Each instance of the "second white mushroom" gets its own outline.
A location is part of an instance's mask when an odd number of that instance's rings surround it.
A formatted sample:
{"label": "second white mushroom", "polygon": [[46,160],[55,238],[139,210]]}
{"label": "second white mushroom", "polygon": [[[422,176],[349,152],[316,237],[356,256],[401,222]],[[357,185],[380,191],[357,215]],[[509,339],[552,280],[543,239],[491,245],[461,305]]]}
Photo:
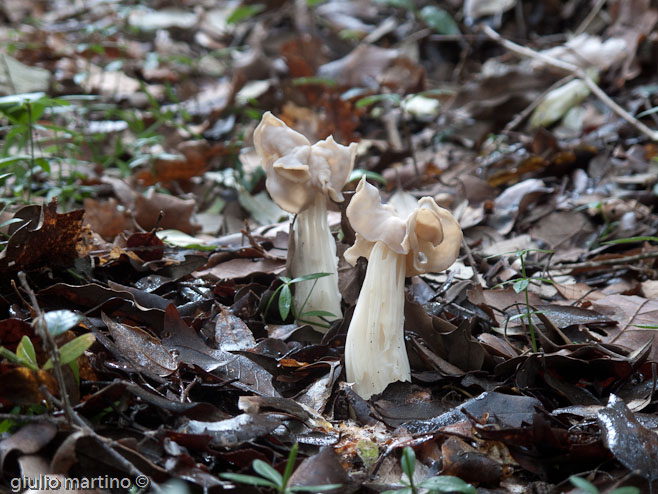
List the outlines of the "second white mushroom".
{"label": "second white mushroom", "polygon": [[388,384],[397,381],[410,381],[410,368],[405,346],[403,328],[404,323],[405,277],[425,273],[445,270],[458,258],[463,232],[449,210],[439,207],[431,197],[422,197],[411,211],[397,211],[390,205],[382,205],[378,189],[366,182],[364,177],[359,184],[347,210],[347,216],[356,234],[356,243],[345,252],[345,259],[353,266],[359,257],[365,257],[369,260],[365,278],[347,334],[345,353],[347,381],[354,383],[353,389],[365,399],[382,392]]}
{"label": "second white mushroom", "polygon": [[[327,204],[329,199],[339,202],[343,200],[341,191],[352,171],[356,153],[356,143],[346,146],[338,144],[331,136],[312,145],[306,137],[290,128],[282,121],[267,111],[254,132],[254,144],[267,174],[266,186],[272,198],[282,209],[297,215],[291,238],[294,252],[289,253],[290,276],[297,277],[319,273],[332,273],[328,276],[295,284],[294,305],[297,310],[305,312],[320,311],[332,313],[337,318],[342,317],[341,304],[341,295],[338,290],[336,244],[329,227],[327,217]],[[309,317],[318,331],[326,331],[318,317]]]}

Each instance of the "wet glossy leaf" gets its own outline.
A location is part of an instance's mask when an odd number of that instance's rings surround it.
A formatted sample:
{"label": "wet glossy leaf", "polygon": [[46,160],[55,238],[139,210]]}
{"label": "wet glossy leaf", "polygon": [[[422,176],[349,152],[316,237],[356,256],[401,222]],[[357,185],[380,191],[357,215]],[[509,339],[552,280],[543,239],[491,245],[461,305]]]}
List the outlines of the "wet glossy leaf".
{"label": "wet glossy leaf", "polygon": [[82,318],[80,315],[68,310],[59,310],[55,311],[51,311],[44,314],[44,319],[49,332],[54,336],[57,336],[76,326],[81,322]]}

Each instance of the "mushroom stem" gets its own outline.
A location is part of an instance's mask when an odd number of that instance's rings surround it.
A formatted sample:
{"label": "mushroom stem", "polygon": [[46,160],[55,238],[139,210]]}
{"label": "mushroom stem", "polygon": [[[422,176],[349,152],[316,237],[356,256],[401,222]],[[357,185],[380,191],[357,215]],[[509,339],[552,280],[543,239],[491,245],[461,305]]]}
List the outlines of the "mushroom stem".
{"label": "mushroom stem", "polygon": [[[341,306],[341,296],[337,284],[337,269],[336,244],[329,228],[327,217],[327,198],[325,194],[317,193],[312,203],[305,209],[298,213],[293,231],[294,252],[290,268],[291,274],[294,278],[316,273],[333,273],[328,276],[295,284],[294,305],[300,316],[306,312],[322,310],[334,314],[335,318],[326,319],[337,319],[342,317]],[[300,318],[309,321],[322,323],[321,318],[314,316]],[[316,330],[326,332],[328,328],[317,325],[313,325]]]}
{"label": "mushroom stem", "polygon": [[383,241],[377,241],[371,251],[365,278],[347,334],[345,350],[346,372],[347,381],[355,383],[353,390],[365,399],[382,392],[388,384],[397,381],[410,381],[410,367],[405,347],[403,327],[404,321],[404,290],[406,263],[406,256],[392,251]]}

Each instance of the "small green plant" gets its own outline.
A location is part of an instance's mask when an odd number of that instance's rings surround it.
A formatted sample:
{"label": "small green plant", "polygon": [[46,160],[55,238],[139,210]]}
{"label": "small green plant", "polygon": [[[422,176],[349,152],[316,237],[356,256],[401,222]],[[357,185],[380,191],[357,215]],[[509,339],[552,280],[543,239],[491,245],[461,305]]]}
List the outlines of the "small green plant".
{"label": "small green plant", "polygon": [[[272,304],[278,295],[278,308],[281,319],[285,321],[291,312],[295,320],[320,326],[324,326],[316,322],[309,321],[305,318],[314,317],[336,317],[332,312],[316,310],[304,312],[304,308],[319,278],[331,276],[331,273],[315,273],[291,279],[285,276],[278,277],[283,283],[274,292],[270,298],[265,308],[264,314],[267,315]],[[314,279],[315,281],[301,308],[298,309],[293,306],[293,298],[291,288],[293,284]]]}
{"label": "small green plant", "polygon": [[[571,476],[569,480],[574,486],[581,490],[583,494],[599,494],[599,489],[588,481],[582,478],[575,476]],[[639,494],[640,490],[635,487],[619,487],[609,493],[612,494]]]}
{"label": "small green plant", "polygon": [[[32,342],[28,336],[24,335],[18,345],[15,353],[0,345],[0,356],[26,367],[34,371],[53,369],[52,359],[48,359],[40,369],[37,362],[36,353]],[[77,360],[95,341],[95,336],[90,332],[77,337],[59,348],[59,360],[61,365],[69,365],[77,379],[79,379]],[[52,336],[56,336],[76,326],[81,320],[80,316],[70,311],[63,310],[49,312],[43,315],[45,324]]]}
{"label": "small green plant", "polygon": [[538,311],[534,311],[529,301],[529,293],[528,288],[531,283],[537,284],[540,283],[548,283],[553,284],[552,280],[545,278],[532,276],[528,277],[526,269],[526,260],[527,254],[532,252],[545,253],[551,253],[554,251],[539,249],[523,249],[523,250],[507,252],[488,257],[497,257],[501,255],[512,254],[516,254],[519,258],[521,265],[521,277],[498,284],[493,288],[502,287],[511,284],[515,292],[519,293],[523,292],[525,297],[525,313],[519,314],[511,317],[510,320],[520,318],[526,321],[531,340],[532,348],[534,352],[538,352],[538,347],[532,319],[532,315],[539,313]]}
{"label": "small green plant", "polygon": [[236,482],[256,486],[267,487],[276,490],[277,494],[290,494],[296,492],[323,492],[333,490],[341,487],[341,484],[332,484],[313,486],[288,486],[288,483],[293,473],[294,465],[298,451],[298,442],[292,446],[286,464],[283,476],[270,465],[263,461],[258,459],[254,460],[252,464],[252,468],[258,475],[253,475],[230,473],[219,474],[222,478]]}
{"label": "small green plant", "polygon": [[0,155],[0,168],[7,168],[16,178],[13,192],[17,196],[27,191],[27,200],[30,201],[34,179],[34,174],[40,169],[50,174],[50,159],[43,156],[37,156],[35,144],[35,130],[41,127],[36,123],[43,116],[47,109],[56,106],[68,105],[64,100],[49,98],[43,93],[26,93],[0,98],[0,113],[6,117],[9,125],[4,128],[6,132]]}
{"label": "small green plant", "polygon": [[457,477],[451,476],[441,475],[425,479],[420,484],[416,485],[413,478],[416,462],[416,457],[413,448],[406,446],[403,451],[401,461],[401,466],[403,471],[407,478],[400,481],[406,486],[396,490],[385,491],[381,494],[418,494],[420,489],[425,489],[432,493],[437,493],[458,492],[464,494],[476,494],[476,488],[470,484]]}

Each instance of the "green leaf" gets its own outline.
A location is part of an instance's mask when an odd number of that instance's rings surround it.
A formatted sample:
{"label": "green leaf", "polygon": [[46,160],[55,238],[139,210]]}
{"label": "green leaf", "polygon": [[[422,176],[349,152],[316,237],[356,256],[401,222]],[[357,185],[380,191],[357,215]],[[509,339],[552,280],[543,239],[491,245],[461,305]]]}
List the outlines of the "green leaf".
{"label": "green leaf", "polygon": [[401,462],[402,471],[406,474],[410,481],[413,479],[413,474],[415,470],[416,457],[413,448],[408,446],[404,448],[402,455]]}
{"label": "green leaf", "polygon": [[412,11],[415,7],[413,1],[414,0],[375,0],[375,3],[377,3],[394,7],[401,8]]}
{"label": "green leaf", "polygon": [[401,99],[398,94],[390,93],[385,94],[380,94],[368,96],[360,99],[356,102],[356,108],[362,108],[383,101],[389,101],[396,105],[400,103]]}
{"label": "green leaf", "polygon": [[337,84],[335,80],[329,78],[314,76],[310,76],[306,77],[298,77],[291,80],[292,84],[296,86],[301,85],[307,85],[311,84],[318,85],[322,85],[328,87],[335,87]]}
{"label": "green leaf", "polygon": [[295,460],[297,456],[298,450],[298,444],[296,441],[291,448],[284,472],[282,481],[281,485],[286,487],[290,478],[293,472]]}
{"label": "green leaf", "polygon": [[[91,332],[80,336],[62,346],[59,350],[60,356],[59,360],[61,365],[65,365],[75,360],[80,356],[95,342],[95,337]],[[49,359],[43,367],[44,370],[48,370],[52,368],[53,364],[51,359]]]}
{"label": "green leaf", "polygon": [[272,482],[277,486],[283,486],[283,478],[281,474],[269,464],[261,460],[258,459],[253,461],[252,468],[262,477]]}
{"label": "green leaf", "polygon": [[459,492],[465,494],[476,494],[477,492],[476,488],[470,484],[457,477],[451,476],[437,476],[424,480],[420,485],[420,487],[437,491],[441,493],[446,492]]}
{"label": "green leaf", "polygon": [[319,272],[321,273],[314,273],[298,277],[291,280],[288,283],[292,284],[295,283],[311,280],[317,279],[325,277],[330,276],[333,274],[331,273]]}
{"label": "green leaf", "polygon": [[76,326],[81,322],[82,318],[80,315],[68,310],[58,310],[54,311],[51,311],[44,314],[44,319],[49,332],[54,336],[57,336]]}
{"label": "green leaf", "polygon": [[292,296],[290,288],[288,284],[284,284],[282,289],[280,293],[278,302],[279,312],[282,320],[286,320],[290,311],[292,302]]}
{"label": "green leaf", "polygon": [[245,484],[257,486],[264,486],[274,488],[278,488],[278,485],[268,480],[258,477],[250,475],[239,474],[233,473],[221,473],[219,476],[222,478]]}
{"label": "green leaf", "polygon": [[216,249],[218,247],[205,244],[204,241],[196,238],[178,230],[168,229],[156,232],[156,235],[164,242],[170,245],[187,249],[206,251],[211,251]]}
{"label": "green leaf", "polygon": [[513,288],[516,293],[519,293],[527,289],[527,288],[529,284],[530,280],[526,278],[527,279],[522,279],[517,281],[513,283]]}
{"label": "green leaf", "polygon": [[630,486],[626,487],[621,487],[614,490],[609,494],[640,494],[640,490],[635,487]]}
{"label": "green leaf", "polygon": [[375,172],[362,169],[353,170],[347,182],[350,183],[350,182],[359,181],[364,175],[368,179],[379,182],[384,185],[388,184],[386,180],[381,174]]}
{"label": "green leaf", "polygon": [[21,363],[26,366],[33,370],[38,370],[38,367],[35,350],[30,338],[24,335],[21,340],[18,346],[16,351],[16,355]]}
{"label": "green leaf", "polygon": [[28,155],[18,155],[16,156],[8,157],[0,159],[0,168],[5,168],[3,167],[9,166],[22,161],[27,161],[27,162],[31,161],[31,157]]}
{"label": "green leaf", "polygon": [[415,494],[412,489],[413,488],[407,487],[397,490],[388,490],[381,493],[379,494]]}
{"label": "green leaf", "polygon": [[27,102],[39,100],[45,96],[45,92],[35,92],[33,93],[26,93],[11,95],[3,97],[0,97],[0,111],[5,112],[17,106],[20,106]]}
{"label": "green leaf", "polygon": [[69,366],[74,375],[77,384],[79,387],[80,382],[79,371],[79,366],[77,360],[74,360],[68,363]]}
{"label": "green leaf", "polygon": [[51,169],[49,161],[45,158],[43,157],[39,157],[34,160],[35,165],[39,166],[41,169],[47,173],[50,173]]}
{"label": "green leaf", "polygon": [[21,363],[21,361],[17,355],[6,348],[1,346],[0,347],[0,356],[4,357],[13,362],[17,363]]}
{"label": "green leaf", "polygon": [[287,488],[286,491],[291,492],[322,492],[337,489],[343,486],[341,484],[324,484],[326,485],[308,486],[295,486]]}
{"label": "green leaf", "polygon": [[575,476],[571,476],[569,479],[572,484],[586,493],[584,494],[599,494],[599,490],[592,484],[586,480],[582,478]]}
{"label": "green leaf", "polygon": [[305,312],[299,317],[331,317],[335,318],[337,316],[336,315],[330,312],[321,310],[314,310],[312,311]]}
{"label": "green leaf", "polygon": [[420,12],[420,17],[427,25],[429,27],[439,34],[450,35],[456,35],[461,33],[458,26],[451,15],[445,10],[433,5],[426,5]]}
{"label": "green leaf", "polygon": [[604,245],[612,245],[619,244],[634,243],[648,241],[658,242],[658,237],[652,236],[638,236],[636,237],[631,237],[627,238],[619,239],[603,242]]}
{"label": "green leaf", "polygon": [[236,8],[229,16],[226,20],[226,24],[234,24],[250,18],[261,12],[265,9],[265,5],[261,4],[255,4],[251,5],[242,5]]}

